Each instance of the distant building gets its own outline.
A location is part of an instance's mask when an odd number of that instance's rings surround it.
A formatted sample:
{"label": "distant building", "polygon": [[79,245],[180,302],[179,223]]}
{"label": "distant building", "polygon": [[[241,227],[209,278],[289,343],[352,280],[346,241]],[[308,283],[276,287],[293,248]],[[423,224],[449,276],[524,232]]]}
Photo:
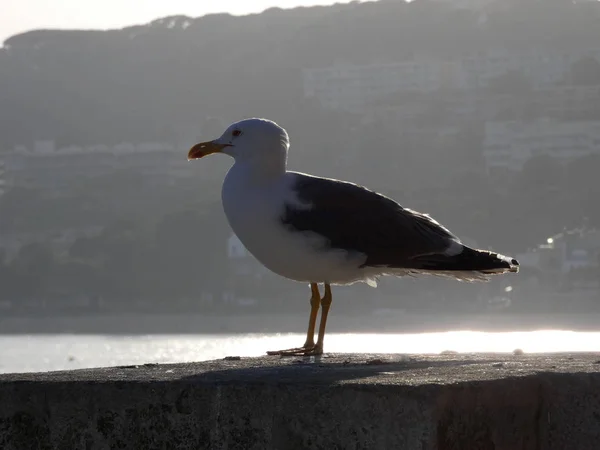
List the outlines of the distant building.
{"label": "distant building", "polygon": [[545,243],[530,251],[516,256],[522,267],[524,276],[536,277],[546,284],[558,285],[565,289],[591,289],[596,292],[600,289],[600,230],[570,230],[547,238]]}
{"label": "distant building", "polygon": [[243,259],[249,256],[250,254],[241,241],[236,235],[232,233],[227,241],[227,255],[230,260]]}
{"label": "distant building", "polygon": [[537,88],[532,94],[533,107],[536,112],[549,117],[562,118],[568,118],[592,116],[596,117],[600,116],[600,85],[581,86],[561,85]]}
{"label": "distant building", "polygon": [[491,80],[510,72],[520,72],[528,78],[534,88],[554,87],[558,83],[565,80],[570,72],[572,64],[581,59],[587,57],[600,60],[600,48],[584,49],[577,51],[550,51],[546,48],[526,47],[517,52],[501,48],[496,48],[465,56],[459,61],[463,71],[463,88],[470,89],[487,87]]}
{"label": "distant building", "polygon": [[487,167],[490,171],[498,170],[519,171],[528,160],[534,157],[544,155],[563,161],[567,161],[593,154],[600,154],[600,121],[563,121],[547,118],[543,118],[532,121],[490,121],[485,124],[485,132],[483,156]]}
{"label": "distant building", "polygon": [[0,155],[0,195],[1,197],[4,193],[6,189],[6,177],[5,164],[4,160],[3,160]]}
{"label": "distant building", "polygon": [[273,283],[265,283],[265,277],[272,276],[272,273],[255,259],[245,247],[236,235],[232,233],[227,240],[227,255],[229,263],[229,276],[226,285],[227,286],[223,301],[226,304],[237,307],[254,307],[265,301],[265,286]]}
{"label": "distant building", "polygon": [[84,227],[49,230],[41,232],[28,232],[4,233],[0,235],[0,247],[5,253],[6,260],[11,260],[16,257],[22,247],[35,243],[42,243],[52,249],[54,253],[60,256],[68,251],[71,246],[76,240],[84,237],[88,238],[98,236],[103,231],[104,227],[97,225]]}
{"label": "distant building", "polygon": [[453,86],[460,82],[455,79],[460,68],[454,63],[431,60],[410,60],[396,63],[362,66],[341,65],[331,67],[312,69],[305,69],[303,73],[305,97],[316,97],[324,107],[332,109],[356,110],[368,103],[397,92],[432,92],[444,86]]}
{"label": "distant building", "polygon": [[260,279],[269,271],[253,257],[236,235],[232,233],[227,241],[227,256],[230,263],[231,273],[233,277],[246,277]]}
{"label": "distant building", "polygon": [[328,67],[307,69],[303,70],[304,95],[308,98],[316,98],[324,108],[361,112],[370,103],[379,101],[393,93],[412,92],[429,93],[444,88],[463,90],[474,90],[486,88],[493,79],[511,72],[519,72],[528,78],[535,89],[551,88],[568,77],[573,63],[584,57],[600,59],[600,49],[583,49],[579,51],[562,52],[536,48],[525,48],[518,52],[511,51],[501,48],[493,48],[485,51],[475,52],[453,60],[442,60],[419,58],[392,63],[366,65],[358,66],[340,64]]}
{"label": "distant building", "polygon": [[56,196],[69,195],[80,181],[109,175],[126,170],[131,170],[157,183],[172,183],[174,179],[193,176],[193,167],[186,162],[185,151],[177,151],[172,145],[164,143],[144,143],[137,145],[125,143],[110,147],[106,145],[82,146],[71,146],[60,148],[55,147],[54,141],[36,141],[31,150],[21,145],[4,155],[4,169],[3,180],[7,187],[40,188],[48,196]]}

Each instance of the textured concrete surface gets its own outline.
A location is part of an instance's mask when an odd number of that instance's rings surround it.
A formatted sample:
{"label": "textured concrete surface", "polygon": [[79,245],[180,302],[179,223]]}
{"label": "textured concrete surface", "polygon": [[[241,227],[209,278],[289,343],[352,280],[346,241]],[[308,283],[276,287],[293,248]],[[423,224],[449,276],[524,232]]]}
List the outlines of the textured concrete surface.
{"label": "textured concrete surface", "polygon": [[514,355],[493,354],[420,356],[343,354],[312,358],[235,358],[191,364],[151,365],[33,374],[0,375],[0,450],[64,449],[144,449],[389,449],[492,450],[600,449],[600,354]]}

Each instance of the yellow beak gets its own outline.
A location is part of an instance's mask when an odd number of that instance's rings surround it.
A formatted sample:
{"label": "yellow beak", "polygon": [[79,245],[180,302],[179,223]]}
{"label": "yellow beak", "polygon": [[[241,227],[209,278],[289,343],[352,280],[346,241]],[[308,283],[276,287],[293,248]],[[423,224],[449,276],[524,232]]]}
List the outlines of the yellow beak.
{"label": "yellow beak", "polygon": [[207,142],[199,143],[195,145],[189,150],[188,155],[188,161],[201,158],[208,155],[215,153],[221,152],[223,148],[231,146],[229,144],[225,144],[217,143],[214,141],[209,141]]}

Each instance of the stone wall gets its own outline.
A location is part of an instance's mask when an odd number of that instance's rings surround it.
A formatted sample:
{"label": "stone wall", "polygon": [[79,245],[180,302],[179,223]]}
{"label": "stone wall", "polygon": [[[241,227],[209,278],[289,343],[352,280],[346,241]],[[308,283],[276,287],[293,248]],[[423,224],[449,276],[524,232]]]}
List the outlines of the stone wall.
{"label": "stone wall", "polygon": [[357,355],[345,354],[311,358],[230,358],[218,361],[189,364],[135,366],[34,374],[0,375],[0,450],[64,449],[68,450],[141,449],[261,449],[303,449],[528,450],[564,449],[581,450],[600,448],[600,355],[589,354],[557,355],[441,355],[437,356]]}

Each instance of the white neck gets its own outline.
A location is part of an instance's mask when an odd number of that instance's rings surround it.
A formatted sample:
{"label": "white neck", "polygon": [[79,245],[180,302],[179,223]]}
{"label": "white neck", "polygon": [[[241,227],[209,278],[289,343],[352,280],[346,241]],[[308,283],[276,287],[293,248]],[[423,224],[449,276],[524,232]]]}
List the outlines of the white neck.
{"label": "white neck", "polygon": [[286,157],[281,158],[273,158],[268,160],[258,159],[242,159],[236,160],[231,170],[239,174],[245,178],[247,182],[251,182],[259,184],[271,181],[274,179],[279,177],[286,172]]}

